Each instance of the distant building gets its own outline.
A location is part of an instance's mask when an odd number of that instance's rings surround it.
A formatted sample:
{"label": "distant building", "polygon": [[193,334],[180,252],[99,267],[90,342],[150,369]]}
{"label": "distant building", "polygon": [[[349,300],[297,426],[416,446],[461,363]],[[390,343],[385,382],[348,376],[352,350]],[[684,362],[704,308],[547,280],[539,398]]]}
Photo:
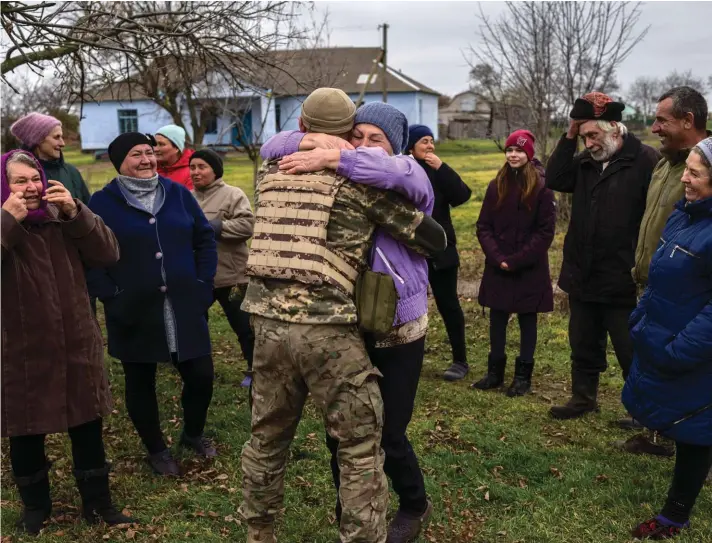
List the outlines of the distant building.
{"label": "distant building", "polygon": [[448,104],[440,107],[438,114],[439,131],[442,139],[493,138],[506,137],[511,131],[522,128],[533,129],[534,121],[528,109],[521,105],[492,102],[481,95],[472,91],[465,91],[454,96]]}
{"label": "distant building", "polygon": [[[263,143],[278,131],[298,129],[298,118],[302,102],[311,91],[320,86],[340,87],[356,102],[364,87],[375,60],[379,57],[380,49],[347,47],[296,51],[275,51],[271,61],[280,68],[270,76],[267,70],[260,72],[245,90],[235,91],[220,85],[206,85],[210,99],[231,100],[230,113],[217,113],[211,119],[203,141],[203,145],[239,145],[246,137],[253,143]],[[84,151],[106,149],[115,136],[128,131],[151,133],[174,121],[166,110],[157,105],[151,98],[140,93],[126,80],[101,90],[92,101],[85,102],[80,123],[81,146]],[[403,112],[411,124],[425,124],[432,128],[437,138],[438,105],[439,93],[389,66],[387,72],[388,102]],[[364,95],[363,103],[382,100],[382,67],[378,67]],[[188,113],[184,111],[184,125],[192,139],[192,129]]]}

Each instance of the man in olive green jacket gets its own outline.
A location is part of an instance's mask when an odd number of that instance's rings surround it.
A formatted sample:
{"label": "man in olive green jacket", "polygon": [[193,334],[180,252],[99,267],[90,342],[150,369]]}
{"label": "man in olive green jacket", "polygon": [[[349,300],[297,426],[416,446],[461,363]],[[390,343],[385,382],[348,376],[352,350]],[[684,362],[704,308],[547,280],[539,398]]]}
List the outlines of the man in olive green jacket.
{"label": "man in olive green jacket", "polygon": [[698,142],[709,136],[705,129],[708,111],[705,99],[698,91],[686,86],[672,88],[661,96],[657,106],[655,122],[652,126],[652,132],[660,137],[662,157],[653,172],[647,195],[645,212],[640,227],[635,258],[635,266],[632,271],[634,279],[641,289],[647,286],[649,266],[653,255],[657,249],[661,234],[674,206],[684,196],[684,187],[680,180],[685,169],[685,162],[690,151]]}

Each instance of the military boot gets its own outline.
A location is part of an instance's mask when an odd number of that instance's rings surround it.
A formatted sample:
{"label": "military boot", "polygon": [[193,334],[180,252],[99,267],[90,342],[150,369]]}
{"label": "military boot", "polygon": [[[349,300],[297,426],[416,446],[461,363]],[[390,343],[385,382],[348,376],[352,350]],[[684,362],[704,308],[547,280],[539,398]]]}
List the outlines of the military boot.
{"label": "military boot", "polygon": [[488,357],[488,370],[486,375],[479,381],[471,385],[472,388],[476,388],[482,390],[487,390],[500,387],[504,380],[504,374],[507,360],[506,357],[495,357],[490,353]]}
{"label": "military boot", "polygon": [[534,364],[534,360],[524,360],[517,356],[515,364],[515,369],[514,378],[507,392],[507,396],[512,397],[525,395],[531,388],[531,380]]}
{"label": "military boot", "polygon": [[276,539],[274,535],[274,530],[272,525],[248,525],[247,532],[247,543],[276,543]]}
{"label": "military boot", "polygon": [[87,470],[74,470],[75,479],[82,499],[82,515],[89,524],[95,524],[102,521],[111,526],[122,524],[136,523],[136,520],[123,514],[115,508],[112,501],[109,486],[109,475],[110,467],[108,463],[102,468]]}
{"label": "military boot", "polygon": [[15,481],[24,506],[23,512],[21,517],[17,523],[17,528],[30,534],[35,535],[39,534],[43,527],[45,522],[50,518],[52,506],[50,494],[50,488],[48,476],[49,463],[44,468],[32,475],[28,476],[22,476],[12,475]]}
{"label": "military boot", "polygon": [[589,412],[599,412],[600,409],[597,403],[597,394],[599,382],[599,373],[585,373],[572,368],[572,397],[564,406],[555,406],[550,409],[550,414],[553,418],[562,420],[569,419],[578,418]]}

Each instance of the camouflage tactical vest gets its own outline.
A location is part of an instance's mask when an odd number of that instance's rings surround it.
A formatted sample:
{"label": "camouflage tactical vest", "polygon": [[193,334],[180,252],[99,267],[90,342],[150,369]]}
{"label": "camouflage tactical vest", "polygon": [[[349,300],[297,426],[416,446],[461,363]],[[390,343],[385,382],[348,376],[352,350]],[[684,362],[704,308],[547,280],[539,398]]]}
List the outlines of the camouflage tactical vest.
{"label": "camouflage tactical vest", "polygon": [[347,256],[327,247],[327,226],[336,195],[345,178],[331,174],[287,175],[280,173],[270,173],[265,176],[256,190],[256,220],[253,239],[247,264],[247,275],[265,278],[292,280],[314,285],[330,284],[352,296],[358,273],[358,264]]}

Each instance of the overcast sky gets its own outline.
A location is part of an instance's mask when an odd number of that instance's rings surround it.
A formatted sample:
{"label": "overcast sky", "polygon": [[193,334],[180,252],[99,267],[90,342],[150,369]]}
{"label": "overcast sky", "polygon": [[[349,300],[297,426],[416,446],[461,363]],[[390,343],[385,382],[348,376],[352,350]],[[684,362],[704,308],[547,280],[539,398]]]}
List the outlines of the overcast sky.
{"label": "overcast sky", "polygon": [[[468,88],[468,66],[463,56],[470,44],[475,45],[479,42],[478,27],[479,2],[413,1],[400,2],[392,1],[319,2],[316,7],[321,13],[328,7],[331,46],[381,46],[381,31],[376,28],[384,21],[390,25],[388,32],[388,64],[420,82],[444,94],[453,95]],[[618,69],[617,74],[623,93],[636,77],[645,75],[663,77],[673,70],[681,72],[690,69],[705,80],[712,74],[712,52],[710,48],[712,13],[712,1],[697,2],[647,2],[642,5],[641,29],[650,24],[650,30],[644,39]],[[481,2],[487,16],[502,13],[504,2]]]}

